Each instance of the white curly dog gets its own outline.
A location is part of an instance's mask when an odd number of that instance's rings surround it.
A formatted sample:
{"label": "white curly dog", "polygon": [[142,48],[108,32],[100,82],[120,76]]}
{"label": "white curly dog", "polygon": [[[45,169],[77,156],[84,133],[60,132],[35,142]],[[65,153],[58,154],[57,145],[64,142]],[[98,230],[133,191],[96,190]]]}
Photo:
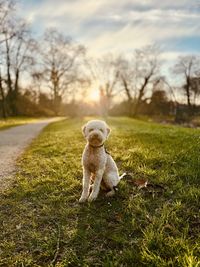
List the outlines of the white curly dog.
{"label": "white curly dog", "polygon": [[[83,189],[81,197],[79,200],[81,203],[87,200],[90,202],[96,199],[98,195],[101,186],[108,191],[107,196],[114,196],[116,189],[116,187],[119,182],[126,174],[125,172],[122,176],[119,176],[117,167],[113,159],[109,153],[105,150],[104,144],[110,133],[110,129],[107,124],[103,121],[99,120],[92,120],[82,127],[83,134],[87,141],[82,157],[83,173]],[[93,184],[90,183],[93,182]]]}

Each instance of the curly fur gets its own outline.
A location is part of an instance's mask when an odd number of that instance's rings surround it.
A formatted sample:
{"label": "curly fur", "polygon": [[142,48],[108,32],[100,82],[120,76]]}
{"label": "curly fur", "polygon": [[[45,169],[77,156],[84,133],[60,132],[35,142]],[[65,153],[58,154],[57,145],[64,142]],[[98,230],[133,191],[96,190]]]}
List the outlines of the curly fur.
{"label": "curly fur", "polygon": [[[96,199],[100,190],[100,186],[104,187],[108,191],[107,196],[113,196],[115,193],[115,189],[114,189],[121,179],[125,174],[123,174],[120,178],[117,167],[112,157],[105,151],[104,144],[110,133],[110,129],[107,124],[103,121],[99,120],[93,120],[84,125],[82,129],[84,136],[87,141],[82,157],[83,173],[83,189],[81,197],[78,202],[84,202],[87,200],[90,202]],[[91,187],[91,182],[94,184]],[[92,191],[89,189],[92,188]]]}

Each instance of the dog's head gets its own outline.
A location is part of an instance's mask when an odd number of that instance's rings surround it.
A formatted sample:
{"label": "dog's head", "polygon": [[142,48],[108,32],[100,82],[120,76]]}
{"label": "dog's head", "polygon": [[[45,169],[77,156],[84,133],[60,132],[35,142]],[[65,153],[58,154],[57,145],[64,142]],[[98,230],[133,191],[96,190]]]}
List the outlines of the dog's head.
{"label": "dog's head", "polygon": [[99,120],[92,120],[88,122],[87,123],[87,124],[82,127],[82,129],[84,136],[89,143],[90,144],[93,146],[99,146],[103,144],[108,137],[109,133],[110,133],[110,129],[107,124],[103,121]]}

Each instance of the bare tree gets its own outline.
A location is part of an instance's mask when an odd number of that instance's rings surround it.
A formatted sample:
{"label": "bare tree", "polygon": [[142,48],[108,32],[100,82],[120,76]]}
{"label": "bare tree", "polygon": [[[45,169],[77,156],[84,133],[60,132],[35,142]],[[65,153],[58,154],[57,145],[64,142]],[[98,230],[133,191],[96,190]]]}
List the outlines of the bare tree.
{"label": "bare tree", "polygon": [[193,101],[194,107],[197,103],[197,99],[199,98],[200,94],[200,78],[199,73],[197,77],[192,77],[190,80],[191,85],[191,89],[193,93]]}
{"label": "bare tree", "polygon": [[0,45],[6,41],[6,38],[12,38],[14,35],[14,33],[5,37],[5,32],[7,32],[8,24],[9,26],[10,22],[12,19],[13,14],[15,10],[15,4],[16,4],[14,0],[0,0]]}
{"label": "bare tree", "polygon": [[[28,28],[25,22],[14,18],[9,23],[3,33],[5,37],[5,41],[2,47],[3,62],[6,70],[5,78],[7,83],[8,91],[6,98],[8,103],[10,107],[10,111],[12,115],[17,115],[17,99],[19,92],[19,82],[21,73],[28,70],[33,63],[33,56],[34,42],[30,35]],[[14,36],[10,39],[9,36]]]}
{"label": "bare tree", "polygon": [[133,115],[137,115],[140,106],[142,102],[146,93],[148,86],[156,79],[158,79],[159,73],[159,68],[160,64],[159,57],[160,51],[156,45],[152,45],[139,50],[136,50],[134,54],[133,60],[123,60],[121,66],[121,73],[120,71],[121,83],[127,96],[129,102],[133,104],[134,103]]}
{"label": "bare tree", "polygon": [[21,22],[16,33],[15,42],[13,46],[12,55],[12,68],[14,73],[15,79],[14,86],[14,90],[17,92],[19,89],[19,82],[20,74],[28,69],[32,66],[34,65],[35,61],[33,54],[36,50],[35,51],[36,44],[35,40],[32,38],[29,30],[26,24],[27,23]]}
{"label": "bare tree", "polygon": [[136,98],[137,89],[136,88],[136,72],[134,71],[135,67],[136,67],[132,61],[130,61],[123,57],[120,58],[119,71],[119,75],[120,85],[121,85],[126,96],[128,101],[127,102],[128,106],[127,107],[129,116],[131,116],[133,112],[133,109],[134,101]]}
{"label": "bare tree", "polygon": [[192,95],[195,94],[195,98],[197,95],[194,89],[195,88],[194,85],[195,85],[193,81],[196,79],[200,68],[200,62],[198,58],[195,56],[189,55],[187,56],[179,57],[177,62],[173,70],[175,73],[181,75],[184,80],[184,86],[182,87],[185,93],[187,101],[188,111],[188,115],[192,115],[193,111],[192,104]]}
{"label": "bare tree", "polygon": [[50,89],[51,90],[54,104],[54,111],[57,116],[58,110],[63,96],[73,83],[77,82],[78,76],[78,72],[80,61],[81,56],[85,55],[85,48],[82,46],[73,42],[70,38],[65,36],[59,32],[55,29],[48,29],[44,35],[43,43],[40,49],[41,51],[41,70],[42,76],[45,82]]}
{"label": "bare tree", "polygon": [[169,91],[169,96],[170,94],[171,101],[173,101],[175,105],[176,106],[178,102],[177,99],[175,92],[177,88],[177,87],[174,86],[170,84],[170,83],[167,78],[168,77],[162,76],[160,78],[160,82],[161,80],[163,84],[167,86],[166,92],[167,91]]}
{"label": "bare tree", "polygon": [[[6,109],[6,97],[8,86],[11,90],[11,85],[10,64],[10,57],[7,55],[5,60],[5,56],[6,54],[5,47],[8,51],[8,41],[12,39],[14,36],[13,30],[11,30],[12,28],[10,27],[14,9],[15,5],[15,2],[11,0],[5,1],[7,0],[0,0],[0,54],[1,60],[0,65],[1,63],[0,84],[1,97],[2,107],[2,113],[5,118],[7,114]],[[5,69],[7,73],[7,80],[4,76],[3,70],[4,71]],[[5,86],[5,81],[6,83],[7,86]],[[4,64],[7,62],[9,64]]]}
{"label": "bare tree", "polygon": [[154,79],[155,79],[155,75],[157,75],[159,63],[158,65],[158,56],[159,52],[155,46],[150,46],[152,47],[146,47],[145,49],[141,50],[136,50],[136,56],[137,66],[136,73],[138,73],[139,87],[137,99],[134,112],[134,115],[137,115],[139,106],[141,103],[142,99],[145,94],[146,89],[149,83]]}

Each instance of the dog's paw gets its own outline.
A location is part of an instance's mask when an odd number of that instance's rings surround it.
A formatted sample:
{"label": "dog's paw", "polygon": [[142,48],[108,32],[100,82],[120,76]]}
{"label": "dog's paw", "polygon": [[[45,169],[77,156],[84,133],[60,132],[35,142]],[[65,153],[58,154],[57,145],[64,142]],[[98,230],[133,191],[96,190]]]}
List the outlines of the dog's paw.
{"label": "dog's paw", "polygon": [[90,195],[88,199],[88,203],[89,202],[95,201],[97,197],[96,196]]}
{"label": "dog's paw", "polygon": [[79,199],[79,203],[83,203],[86,202],[87,198],[83,197],[82,197]]}

